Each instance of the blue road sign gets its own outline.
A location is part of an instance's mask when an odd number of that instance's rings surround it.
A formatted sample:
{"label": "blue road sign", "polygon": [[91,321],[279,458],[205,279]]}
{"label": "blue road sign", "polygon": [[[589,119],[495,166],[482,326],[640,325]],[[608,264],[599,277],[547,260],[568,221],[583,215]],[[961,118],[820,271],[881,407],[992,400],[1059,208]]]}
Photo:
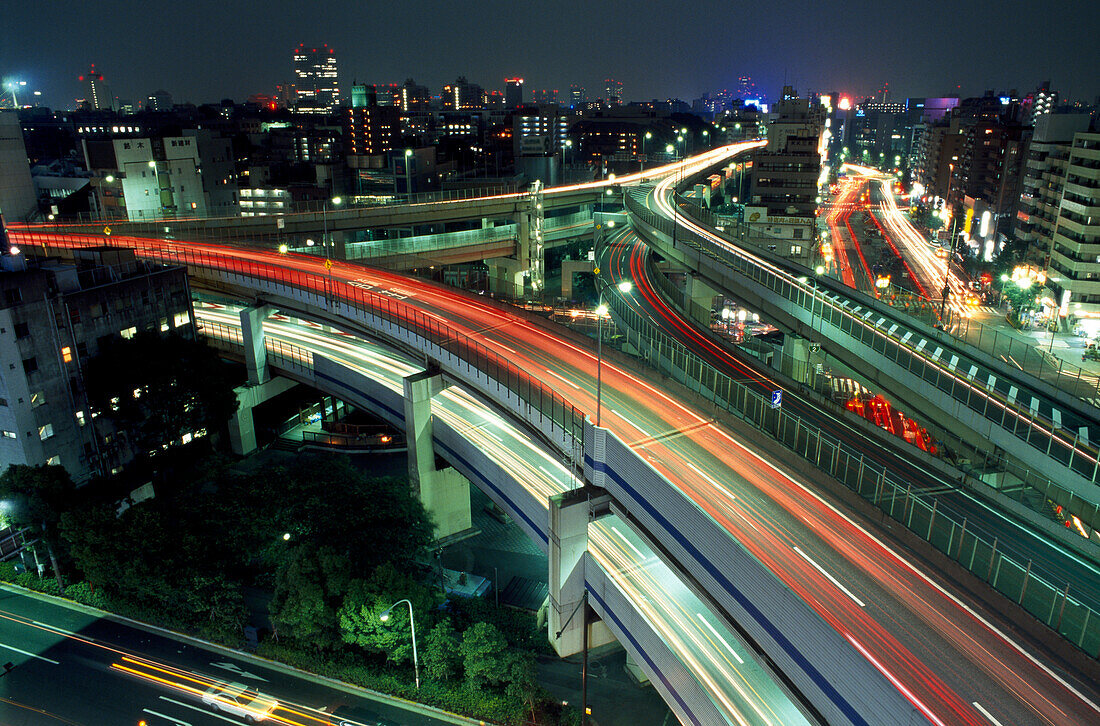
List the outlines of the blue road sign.
{"label": "blue road sign", "polygon": [[771,392],[771,408],[780,408],[782,404],[782,390],[775,390]]}

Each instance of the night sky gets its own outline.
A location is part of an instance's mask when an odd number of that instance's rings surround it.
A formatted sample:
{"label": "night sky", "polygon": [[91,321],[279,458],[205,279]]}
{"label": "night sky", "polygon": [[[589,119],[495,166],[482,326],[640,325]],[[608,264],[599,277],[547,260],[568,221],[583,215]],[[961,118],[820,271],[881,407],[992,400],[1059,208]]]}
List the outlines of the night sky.
{"label": "night sky", "polygon": [[163,87],[179,102],[206,102],[272,92],[275,84],[292,78],[291,51],[300,42],[334,46],[345,93],[353,82],[399,83],[411,76],[435,93],[460,74],[489,89],[502,89],[504,76],[521,75],[529,88],[558,88],[564,93],[571,82],[586,86],[590,98],[601,95],[604,77],[622,80],[625,100],[678,97],[689,101],[704,92],[734,86],[737,75],[749,74],[767,96],[775,97],[786,78],[799,92],[836,90],[857,95],[875,93],[887,80],[893,96],[980,95],[985,89],[1030,91],[1047,78],[1061,94],[1090,102],[1100,93],[1100,0],[865,2],[732,2],[728,0],[665,2],[470,0],[463,2],[412,0],[361,1],[119,0],[99,4],[64,0],[4,0],[0,21],[0,76],[28,81],[27,90],[42,90],[41,103],[64,109],[83,93],[76,79],[93,61],[118,97],[136,101]]}

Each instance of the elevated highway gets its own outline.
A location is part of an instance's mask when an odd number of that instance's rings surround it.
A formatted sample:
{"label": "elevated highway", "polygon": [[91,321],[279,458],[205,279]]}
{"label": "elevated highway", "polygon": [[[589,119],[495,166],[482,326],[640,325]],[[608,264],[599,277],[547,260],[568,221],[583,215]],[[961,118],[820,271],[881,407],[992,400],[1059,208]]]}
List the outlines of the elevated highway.
{"label": "elevated highway", "polygon": [[1022,478],[1095,529],[1100,526],[1100,449],[1100,412],[1075,397],[877,301],[768,252],[743,245],[736,236],[720,231],[704,211],[672,201],[674,179],[666,179],[651,189],[628,190],[625,202],[637,229],[663,255],[696,271],[716,289],[728,290],[787,329],[820,344],[830,354],[989,456],[1006,456],[1021,464]]}
{"label": "elevated highway", "polygon": [[[339,263],[324,266],[318,260],[229,247],[130,238],[112,241],[133,247],[140,256],[186,264],[196,282],[232,295],[310,314],[345,329],[378,338],[434,366],[528,428],[533,438],[563,455],[588,484],[608,493],[611,508],[678,573],[686,573],[693,591],[713,605],[827,723],[989,723],[986,713],[1005,723],[1079,723],[1096,719],[1094,684],[1057,675],[992,621],[905,559],[898,551],[831,505],[802,481],[814,475],[749,449],[723,425],[713,422],[684,390],[655,385],[622,361],[604,363],[602,375],[607,428],[595,428],[580,411],[593,409],[596,362],[589,345],[482,300],[416,280]],[[23,245],[62,248],[100,243],[99,238],[16,232],[13,236]],[[578,569],[559,571],[556,618],[566,620]]]}
{"label": "elevated highway", "polygon": [[[703,726],[753,723],[814,724],[771,675],[751,657],[736,631],[732,630],[702,602],[625,522],[608,513],[589,524],[588,549],[583,567],[594,609],[684,723]],[[548,503],[552,498],[580,489],[584,484],[556,455],[460,386],[451,386],[432,400],[436,453],[461,470],[509,514],[544,552],[548,552],[551,535]],[[405,428],[403,380],[422,370],[422,363],[360,338],[322,328],[318,323],[280,316],[263,321],[267,360],[274,373],[296,380],[373,412],[400,428]],[[238,307],[196,301],[195,310],[199,330],[229,354],[243,358],[243,338]]]}

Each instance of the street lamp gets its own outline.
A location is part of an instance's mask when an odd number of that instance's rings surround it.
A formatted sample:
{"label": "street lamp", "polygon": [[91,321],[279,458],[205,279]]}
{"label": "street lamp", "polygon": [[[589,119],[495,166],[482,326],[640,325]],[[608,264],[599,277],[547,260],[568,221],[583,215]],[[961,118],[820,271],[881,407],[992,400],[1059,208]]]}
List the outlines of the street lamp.
{"label": "street lamp", "polygon": [[572,139],[565,139],[563,146],[563,182],[567,182],[566,173],[568,169],[568,159],[567,154],[573,145]]}
{"label": "street lamp", "polygon": [[410,624],[412,641],[415,681],[417,690],[419,690],[419,674],[418,661],[415,632],[415,624],[413,612],[413,607],[411,601],[407,599],[402,599],[383,611],[379,616],[380,621],[387,622],[391,612],[394,608],[403,603],[408,605],[410,618]]}
{"label": "street lamp", "polygon": [[411,203],[411,197],[412,193],[411,188],[411,177],[410,162],[414,152],[410,149],[406,149],[404,152],[405,161],[406,183],[406,191],[407,201]]}
{"label": "street lamp", "polygon": [[642,158],[640,167],[640,171],[644,171],[644,167],[646,155],[646,141],[652,138],[652,132],[648,131],[644,135],[642,143]]}
{"label": "street lamp", "polygon": [[[603,318],[608,315],[609,310],[603,299],[603,292],[601,287],[599,304],[596,309],[597,321],[597,397],[596,426],[600,426],[602,403],[602,336]],[[624,295],[631,293],[633,285],[629,280],[624,280],[617,284],[618,291]],[[598,276],[600,268],[595,268],[594,273]]]}
{"label": "street lamp", "polygon": [[147,164],[154,172],[158,204],[159,212],[160,216],[163,216],[163,199],[159,182],[159,171],[155,160],[150,160]]}

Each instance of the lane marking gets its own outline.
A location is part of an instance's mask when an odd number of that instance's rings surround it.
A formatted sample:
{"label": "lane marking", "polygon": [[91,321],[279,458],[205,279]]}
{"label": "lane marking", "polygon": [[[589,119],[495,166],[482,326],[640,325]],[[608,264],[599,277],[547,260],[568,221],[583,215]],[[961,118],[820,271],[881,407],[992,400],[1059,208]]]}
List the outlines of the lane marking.
{"label": "lane marking", "polygon": [[73,632],[57,626],[50,624],[34,620],[30,621],[36,625],[68,635],[77,636],[77,634]]}
{"label": "lane marking", "polygon": [[169,715],[163,714],[148,708],[142,708],[143,712],[152,715],[174,722],[179,726],[192,726],[189,722],[183,721],[175,717]]}
{"label": "lane marking", "polygon": [[637,554],[640,559],[644,561],[647,559],[643,553],[625,536],[613,525],[611,528],[614,533],[619,537]]}
{"label": "lane marking", "polygon": [[697,613],[697,616],[700,620],[707,628],[722,644],[730,653],[735,658],[739,664],[744,664],[743,660],[729,644],[716,630],[709,622],[702,613]]}
{"label": "lane marking", "polygon": [[546,369],[548,373],[552,375],[577,390],[581,390],[580,386],[549,369]]}
{"label": "lane marking", "polygon": [[995,726],[1004,726],[995,718],[979,703],[975,701],[971,704]]}
{"label": "lane marking", "polygon": [[191,710],[204,714],[204,715],[220,719],[229,723],[235,724],[238,726],[244,726],[243,722],[231,719],[216,712],[211,709],[201,708],[161,695],[160,699]]}
{"label": "lane marking", "polygon": [[4,648],[30,657],[36,659],[45,661],[59,666],[59,662],[12,646],[0,643],[0,648]]}
{"label": "lane marking", "polygon": [[804,559],[829,580],[839,589],[843,592],[861,607],[866,607],[864,603],[822,567],[812,559],[797,546],[793,549]]}

